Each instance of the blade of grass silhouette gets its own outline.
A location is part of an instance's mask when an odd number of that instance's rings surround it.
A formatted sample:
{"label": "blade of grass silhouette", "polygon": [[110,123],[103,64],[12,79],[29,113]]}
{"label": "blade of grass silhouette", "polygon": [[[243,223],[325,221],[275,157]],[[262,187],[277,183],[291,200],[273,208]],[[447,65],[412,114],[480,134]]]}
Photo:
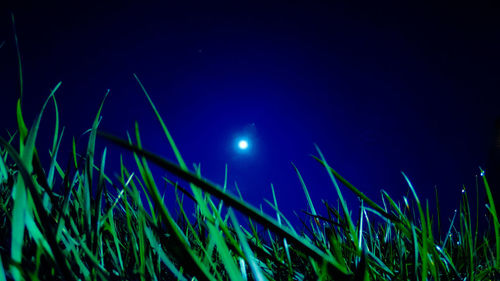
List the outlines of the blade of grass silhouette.
{"label": "blade of grass silhouette", "polygon": [[320,262],[327,261],[329,265],[329,269],[337,276],[344,278],[348,278],[352,275],[347,268],[327,255],[303,238],[290,232],[290,231],[280,226],[277,222],[254,207],[230,194],[225,193],[221,188],[212,183],[200,178],[194,174],[181,168],[177,165],[157,155],[142,149],[110,134],[99,131],[98,135],[117,145],[144,157],[158,166],[187,181],[213,195],[224,200],[225,204],[235,208],[253,220],[257,221],[264,226],[270,229],[280,236],[285,237],[298,248],[314,259]]}
{"label": "blade of grass silhouette", "polygon": [[320,215],[315,215],[309,212],[302,210],[301,212],[309,216],[319,220],[327,222],[332,225],[338,226],[342,226],[340,224],[334,221],[324,217]]}
{"label": "blade of grass silhouette", "polygon": [[[440,236],[441,232],[441,219],[440,208],[438,192],[437,186],[435,186],[435,197],[436,203],[437,221],[437,232]],[[436,238],[441,239],[441,237],[439,236]],[[478,213],[479,215],[479,212]]]}
{"label": "blade of grass silhouette", "polygon": [[16,47],[17,58],[18,66],[19,84],[20,90],[19,88],[20,95],[19,100],[22,101],[23,95],[23,80],[22,63],[20,50],[18,37],[17,34],[14,16],[14,12],[11,12],[11,19],[13,32],[15,45]]}

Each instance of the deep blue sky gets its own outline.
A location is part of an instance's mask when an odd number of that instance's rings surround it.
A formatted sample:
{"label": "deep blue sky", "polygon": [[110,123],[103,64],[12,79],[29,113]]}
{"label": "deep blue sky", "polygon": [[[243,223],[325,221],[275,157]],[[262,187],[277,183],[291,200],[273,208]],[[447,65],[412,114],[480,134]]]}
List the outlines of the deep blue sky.
{"label": "deep blue sky", "polygon": [[[280,205],[290,217],[292,210],[306,209],[306,200],[290,162],[294,162],[301,172],[315,202],[325,199],[334,204],[337,197],[325,171],[308,154],[316,154],[313,143],[318,145],[331,165],[361,190],[380,202],[379,189],[385,189],[399,201],[408,190],[399,171],[407,173],[422,197],[432,197],[436,185],[447,210],[457,208],[461,187],[465,183],[471,190],[480,166],[485,167],[491,154],[495,119],[500,117],[500,10],[489,1],[472,6],[403,4],[397,3],[352,5],[301,1],[262,3],[202,1],[171,4],[141,4],[137,1],[92,5],[86,0],[83,5],[71,7],[67,4],[13,5],[22,57],[25,83],[24,110],[30,124],[52,87],[60,80],[64,83],[57,95],[66,136],[63,142],[67,150],[73,136],[78,136],[90,127],[99,104],[107,89],[112,89],[103,111],[102,129],[124,137],[127,130],[132,131],[135,119],[139,122],[146,148],[173,159],[166,140],[144,96],[131,75],[137,73],[159,109],[187,163],[201,162],[203,175],[222,184],[225,163],[229,164],[230,190],[234,190],[234,181],[238,182],[244,197],[254,204],[263,203],[263,198],[270,199],[270,182],[275,185]],[[15,100],[18,94],[16,55],[9,13],[5,8],[1,13],[0,40],[6,43],[0,50],[0,67],[2,136],[5,128],[15,129]],[[239,155],[234,148],[235,138],[247,131],[252,131],[252,151]],[[49,108],[39,142],[42,146],[51,140],[53,111]],[[357,207],[357,199],[343,189],[352,209]],[[41,157],[48,163],[48,150],[41,150]],[[118,150],[111,149],[109,157],[118,157]]]}

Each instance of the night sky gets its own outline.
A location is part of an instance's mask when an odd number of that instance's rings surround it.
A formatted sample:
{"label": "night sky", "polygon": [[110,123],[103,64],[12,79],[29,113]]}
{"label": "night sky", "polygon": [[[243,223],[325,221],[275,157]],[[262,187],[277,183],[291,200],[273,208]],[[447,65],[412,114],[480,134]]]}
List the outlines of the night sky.
{"label": "night sky", "polygon": [[[23,110],[30,125],[51,89],[61,80],[63,85],[56,95],[65,132],[60,162],[66,163],[73,135],[79,141],[79,150],[84,152],[86,137],[81,134],[89,127],[108,88],[110,92],[103,109],[101,129],[123,137],[133,131],[135,119],[139,123],[145,148],[174,160],[165,137],[133,75],[137,74],[155,102],[187,163],[201,163],[202,174],[213,181],[222,184],[226,162],[229,170],[229,190],[235,193],[234,182],[238,183],[244,198],[255,205],[265,204],[263,198],[271,199],[270,184],[275,186],[279,205],[290,219],[308,206],[291,161],[300,170],[318,210],[324,214],[321,198],[336,206],[337,196],[324,168],[311,158],[317,144],[332,167],[378,203],[382,188],[400,202],[408,190],[400,171],[407,173],[421,197],[434,202],[434,187],[438,189],[443,211],[457,209],[463,184],[472,192],[479,167],[488,168],[487,175],[494,176],[492,153],[495,135],[495,121],[500,114],[500,9],[489,1],[467,5],[379,3],[358,5],[309,1],[266,2],[218,1],[166,1],[162,4],[139,1],[104,2],[93,5],[88,1],[71,6],[66,3],[23,5],[18,3],[0,11],[0,42],[6,41],[0,52],[1,136],[15,130],[15,103],[19,93],[16,51],[10,12],[14,13],[22,60],[24,80]],[[52,141],[54,113],[53,106],[49,105],[37,144],[43,163],[49,164],[48,145]],[[108,146],[111,163],[123,152],[101,138],[96,157],[100,159],[104,145]],[[354,213],[359,201],[344,187],[344,195]],[[237,151],[237,139],[248,136],[248,151]],[[110,164],[107,172],[113,176],[114,164]]]}

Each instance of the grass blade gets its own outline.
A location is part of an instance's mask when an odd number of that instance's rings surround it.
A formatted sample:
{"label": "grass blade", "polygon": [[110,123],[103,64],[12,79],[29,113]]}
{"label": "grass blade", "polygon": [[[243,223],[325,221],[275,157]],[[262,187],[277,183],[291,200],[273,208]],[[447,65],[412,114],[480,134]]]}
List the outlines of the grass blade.
{"label": "grass blade", "polygon": [[350,240],[355,246],[356,244],[356,233],[355,228],[353,223],[345,201],[336,180],[332,173],[331,169],[328,168],[329,166],[326,161],[323,155],[318,146],[315,145],[316,149],[319,154],[322,161],[322,162],[326,164],[324,165],[331,180],[334,185],[336,191],[346,220],[350,236]]}
{"label": "grass blade", "polygon": [[489,204],[489,209],[493,222],[496,244],[496,254],[494,266],[497,268],[500,268],[500,224],[495,205],[494,201],[489,184],[486,178],[485,173],[481,168],[481,174],[485,188]]}
{"label": "grass blade", "polygon": [[[423,281],[428,279],[427,278],[427,268],[428,264],[427,251],[427,232],[426,219],[419,199],[413,186],[407,176],[402,172],[402,174],[409,186],[416,202],[420,217],[422,236],[421,235],[422,243],[422,249],[420,252],[422,263],[421,277]],[[417,245],[418,247],[418,243],[417,241]]]}
{"label": "grass blade", "polygon": [[3,262],[0,254],[0,281],[6,281],[6,278]]}
{"label": "grass blade", "polygon": [[252,271],[254,279],[258,281],[262,281],[267,280],[262,272],[260,268],[256,263],[255,261],[256,259],[248,244],[248,242],[245,236],[241,230],[240,231],[240,226],[236,217],[232,211],[233,210],[229,210],[228,212],[238,237],[240,244]]}
{"label": "grass blade", "polygon": [[395,223],[396,223],[400,222],[398,218],[395,216],[386,212],[384,209],[374,202],[363,193],[360,191],[344,178],[324,161],[316,156],[312,156],[313,158],[321,164],[325,166],[334,176],[337,179],[345,186],[349,189],[354,193],[368,205],[372,208],[374,209],[388,219],[389,219]]}

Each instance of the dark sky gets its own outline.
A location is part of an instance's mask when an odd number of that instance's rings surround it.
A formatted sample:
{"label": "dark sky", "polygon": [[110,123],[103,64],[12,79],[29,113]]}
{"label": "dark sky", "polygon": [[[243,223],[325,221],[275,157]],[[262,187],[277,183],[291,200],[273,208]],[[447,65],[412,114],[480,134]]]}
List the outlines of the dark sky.
{"label": "dark sky", "polygon": [[[88,0],[72,7],[67,3],[27,5],[16,4],[2,10],[0,41],[6,41],[0,52],[0,67],[2,136],[6,135],[4,128],[15,129],[15,101],[18,95],[16,53],[9,10],[14,12],[23,65],[24,87],[23,106],[29,125],[51,89],[61,80],[63,84],[57,95],[63,124],[66,128],[63,151],[68,151],[72,136],[78,137],[91,125],[98,107],[107,89],[112,90],[104,107],[101,129],[124,137],[127,130],[132,132],[135,119],[139,122],[145,147],[170,159],[174,159],[159,125],[131,73],[138,74],[162,114],[187,163],[201,163],[203,175],[222,184],[225,162],[229,166],[230,190],[234,191],[234,180],[238,183],[244,197],[257,206],[270,198],[270,182],[275,185],[279,204],[291,218],[293,210],[306,209],[306,201],[290,160],[299,168],[319,210],[320,198],[336,204],[337,197],[324,169],[308,155],[316,153],[313,143],[318,145],[332,166],[361,190],[381,203],[379,189],[384,189],[399,201],[408,189],[399,171],[407,173],[421,197],[433,199],[434,187],[438,188],[443,209],[456,209],[463,183],[472,191],[479,166],[485,167],[491,156],[495,121],[500,115],[500,10],[489,1],[468,5],[377,3],[356,5],[310,1],[263,2],[219,1],[166,1],[162,4],[142,1],[104,2],[93,6]],[[38,145],[48,145],[53,133],[53,110],[50,104]],[[242,154],[235,150],[235,138],[250,133],[251,150]],[[358,200],[346,189],[342,189],[353,210],[358,207]],[[111,148],[109,157],[116,159],[121,151]],[[41,150],[42,160],[48,163],[48,151]],[[79,147],[83,151],[85,145],[83,136]]]}

